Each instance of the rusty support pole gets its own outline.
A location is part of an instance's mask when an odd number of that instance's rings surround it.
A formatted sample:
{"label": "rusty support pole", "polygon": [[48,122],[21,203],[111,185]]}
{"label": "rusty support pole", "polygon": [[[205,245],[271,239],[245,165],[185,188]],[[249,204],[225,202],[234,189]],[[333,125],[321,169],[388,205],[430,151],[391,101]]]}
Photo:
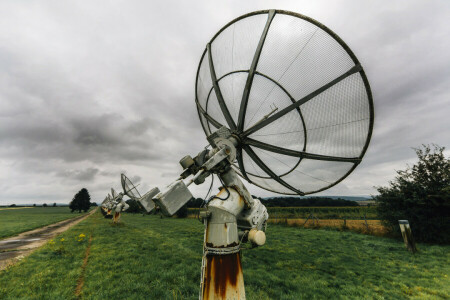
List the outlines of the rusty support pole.
{"label": "rusty support pole", "polygon": [[240,243],[238,232],[236,217],[244,207],[245,204],[243,198],[234,188],[229,187],[226,189],[222,189],[217,196],[222,199],[227,198],[226,202],[217,198],[212,200],[208,205],[208,211],[210,215],[206,222],[205,238],[204,245],[204,254],[202,264],[202,278],[200,295],[200,299],[245,299],[245,293],[243,273],[240,254]]}
{"label": "rusty support pole", "polygon": [[114,212],[113,222],[116,224],[116,222],[117,224],[120,218],[121,214],[120,212],[119,212]]}

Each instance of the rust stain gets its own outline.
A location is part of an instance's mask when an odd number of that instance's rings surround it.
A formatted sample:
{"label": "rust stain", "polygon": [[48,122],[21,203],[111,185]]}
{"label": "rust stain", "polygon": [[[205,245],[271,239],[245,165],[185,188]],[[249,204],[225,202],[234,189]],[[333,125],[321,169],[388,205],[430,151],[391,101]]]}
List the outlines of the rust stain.
{"label": "rust stain", "polygon": [[214,287],[214,299],[225,299],[227,295],[227,291],[232,291],[236,289],[239,278],[242,274],[240,256],[238,252],[233,254],[225,255],[217,255],[207,256],[207,265],[204,282],[205,285],[203,293],[204,299],[209,299],[211,288]]}
{"label": "rust stain", "polygon": [[243,194],[241,190],[240,190],[238,186],[235,185],[231,187],[233,188],[237,191],[239,195],[239,199],[238,200],[240,205],[241,203],[242,202],[245,207],[250,207],[249,203],[246,202],[243,196]]}

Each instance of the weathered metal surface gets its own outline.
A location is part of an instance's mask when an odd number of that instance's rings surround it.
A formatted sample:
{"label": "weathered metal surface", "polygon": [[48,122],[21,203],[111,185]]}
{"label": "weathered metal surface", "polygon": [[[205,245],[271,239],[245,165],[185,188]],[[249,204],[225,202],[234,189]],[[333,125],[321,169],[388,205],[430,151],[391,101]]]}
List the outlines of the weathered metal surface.
{"label": "weathered metal surface", "polygon": [[264,231],[258,230],[254,228],[250,230],[248,236],[248,240],[252,242],[253,244],[257,246],[261,246],[265,244],[266,240],[266,236]]}
{"label": "weathered metal surface", "polygon": [[213,155],[203,166],[206,170],[210,170],[223,160],[228,158],[228,153],[227,153],[225,148],[223,148]]}
{"label": "weathered metal surface", "polygon": [[120,219],[121,213],[119,212],[115,212],[114,214],[113,221],[114,223],[118,223],[119,219]]}
{"label": "weathered metal surface", "polygon": [[139,199],[139,201],[147,212],[151,212],[155,207],[155,204],[152,199],[155,196],[160,192],[159,188],[156,187],[152,189]]}
{"label": "weathered metal surface", "polygon": [[206,256],[206,262],[204,278],[204,285],[202,293],[203,300],[214,299],[245,299],[244,281],[240,256],[239,252],[234,254],[224,255],[214,255]]}
{"label": "weathered metal surface", "polygon": [[266,207],[257,199],[253,199],[253,206],[250,208],[243,211],[237,217],[237,221],[240,228],[245,228],[247,229],[256,228],[260,231],[262,229],[269,216],[268,215]]}
{"label": "weathered metal surface", "polygon": [[[205,219],[206,225],[205,231],[204,254],[202,265],[201,299],[245,299],[245,293],[242,268],[239,251],[239,237],[236,219],[236,215],[240,214],[244,208],[244,201],[242,196],[234,188],[228,187],[227,189],[223,188],[212,201],[208,205],[209,218]],[[227,199],[225,201],[218,198]]]}
{"label": "weathered metal surface", "polygon": [[[235,188],[231,187],[222,188],[215,198],[208,203],[208,210],[212,213],[211,217],[209,221],[214,223],[236,222],[236,217],[243,209],[245,204],[243,198],[240,194]],[[226,199],[226,201],[220,200],[222,199]]]}
{"label": "weathered metal surface", "polygon": [[254,201],[251,195],[242,182],[235,171],[231,168],[228,171],[221,174],[219,174],[225,185],[225,186],[232,187],[238,192],[240,196],[242,196],[247,208],[253,207],[252,206]]}
{"label": "weathered metal surface", "polygon": [[182,180],[177,180],[167,187],[168,188],[164,192],[160,193],[153,199],[156,204],[161,208],[161,212],[167,216],[171,216],[174,214],[193,197],[191,193]]}

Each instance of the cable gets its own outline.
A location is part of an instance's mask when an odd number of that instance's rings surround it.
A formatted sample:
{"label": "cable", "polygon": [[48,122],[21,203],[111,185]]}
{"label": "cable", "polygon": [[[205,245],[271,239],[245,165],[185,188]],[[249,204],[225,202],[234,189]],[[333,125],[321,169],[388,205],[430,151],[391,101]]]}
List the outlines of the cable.
{"label": "cable", "polygon": [[197,219],[201,222],[203,221],[201,220],[199,214],[200,216],[200,210],[207,202],[206,200],[209,196],[210,192],[211,192],[214,180],[214,174],[211,175],[212,180],[211,178],[211,183],[209,189],[200,206],[197,213]]}
{"label": "cable", "polygon": [[231,194],[227,187],[225,185],[219,175],[218,177],[219,179],[222,184],[222,188],[223,186],[227,192],[227,196],[225,198],[221,198],[216,196],[214,196],[211,200],[213,199],[226,200],[230,197]]}
{"label": "cable", "polygon": [[201,207],[203,207],[207,202],[206,200],[209,196],[213,186],[214,180],[214,174],[211,175],[212,178],[210,186],[207,194],[203,200]]}

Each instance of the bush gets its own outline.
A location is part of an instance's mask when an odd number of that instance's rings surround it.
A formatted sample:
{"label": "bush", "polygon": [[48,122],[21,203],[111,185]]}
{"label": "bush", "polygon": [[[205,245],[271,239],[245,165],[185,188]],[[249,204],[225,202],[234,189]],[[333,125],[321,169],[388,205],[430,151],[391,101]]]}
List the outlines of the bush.
{"label": "bush", "polygon": [[186,218],[188,215],[188,210],[187,205],[185,205],[179,209],[175,214],[178,218]]}
{"label": "bush", "polygon": [[414,237],[417,241],[427,242],[450,243],[450,235],[448,231],[450,228],[450,160],[444,156],[443,152],[445,148],[434,145],[433,152],[429,145],[423,145],[422,148],[414,149],[418,157],[419,161],[411,167],[409,165],[405,171],[397,171],[397,175],[394,181],[390,182],[388,187],[376,187],[380,195],[375,197],[377,204],[377,212],[379,217],[383,222],[385,226],[395,233],[400,234],[398,220],[405,219],[409,221]]}

